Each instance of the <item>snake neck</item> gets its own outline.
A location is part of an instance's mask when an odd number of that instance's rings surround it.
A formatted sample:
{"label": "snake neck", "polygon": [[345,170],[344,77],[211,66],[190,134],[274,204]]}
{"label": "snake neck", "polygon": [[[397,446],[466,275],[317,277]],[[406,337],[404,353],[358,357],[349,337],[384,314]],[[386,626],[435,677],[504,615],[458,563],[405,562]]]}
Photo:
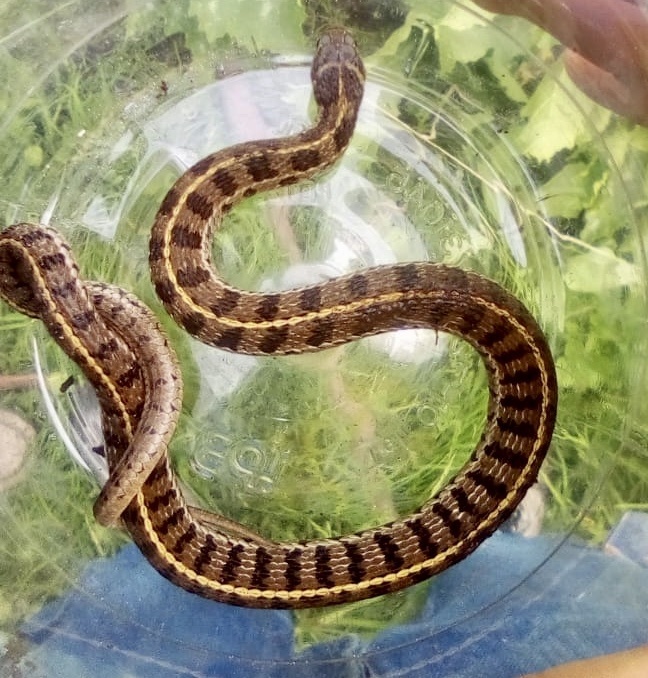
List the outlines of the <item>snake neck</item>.
{"label": "snake neck", "polygon": [[[301,182],[327,169],[339,159],[347,147],[354,131],[364,91],[364,70],[353,45],[340,39],[332,46],[328,43],[318,48],[320,57],[312,72],[315,96],[319,109],[317,121],[313,126],[293,136],[277,139],[247,142],[213,154],[195,164],[171,188],[159,209],[152,231],[149,255],[152,278],[158,295],[176,321],[205,343],[231,349],[231,339],[220,318],[235,310],[242,317],[249,315],[247,306],[264,302],[252,294],[234,290],[220,279],[212,264],[212,236],[224,214],[241,200],[257,193]],[[237,350],[244,350],[245,342],[237,341]]]}

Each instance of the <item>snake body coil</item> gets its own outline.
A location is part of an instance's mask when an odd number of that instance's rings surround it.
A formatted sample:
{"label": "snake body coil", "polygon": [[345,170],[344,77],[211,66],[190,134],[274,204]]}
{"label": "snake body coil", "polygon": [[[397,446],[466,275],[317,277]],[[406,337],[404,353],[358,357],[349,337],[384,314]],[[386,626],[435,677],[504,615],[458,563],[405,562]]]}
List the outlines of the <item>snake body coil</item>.
{"label": "snake body coil", "polygon": [[393,329],[420,327],[450,332],[469,342],[481,354],[488,373],[490,397],[484,433],[469,460],[453,481],[415,513],[386,525],[335,539],[294,543],[269,542],[218,516],[185,505],[165,453],[180,408],[181,382],[175,357],[150,311],[132,296],[116,287],[81,281],[68,248],[53,230],[19,223],[0,233],[0,294],[19,311],[42,319],[55,339],[80,366],[98,391],[111,475],[94,509],[103,523],[122,521],[145,556],[160,573],[185,589],[216,600],[252,607],[306,607],[347,602],[395,591],[433,575],[465,557],[509,517],[537,475],[552,437],[557,401],[555,370],[547,343],[535,320],[520,302],[495,283],[476,274],[434,263],[410,263],[364,270],[311,287],[265,295],[234,289],[217,278],[210,262],[211,234],[223,213],[249,194],[299,181],[329,166],[342,154],[352,134],[362,96],[364,69],[349,33],[335,30],[321,37],[311,74],[320,114],[315,126],[293,137],[241,144],[209,156],[189,169],[170,190],[157,215],[151,237],[150,262],[155,288],[170,313],[189,331],[208,343],[230,350],[263,354],[309,352]]}

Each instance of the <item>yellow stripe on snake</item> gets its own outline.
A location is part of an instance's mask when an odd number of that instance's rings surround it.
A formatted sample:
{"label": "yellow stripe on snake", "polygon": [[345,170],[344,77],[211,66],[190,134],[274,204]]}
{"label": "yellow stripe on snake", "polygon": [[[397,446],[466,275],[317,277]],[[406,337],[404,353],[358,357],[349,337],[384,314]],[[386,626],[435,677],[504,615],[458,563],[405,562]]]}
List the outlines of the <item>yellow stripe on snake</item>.
{"label": "yellow stripe on snake", "polygon": [[309,607],[348,602],[395,591],[436,574],[465,557],[509,517],[536,478],[552,437],[557,403],[557,387],[553,361],[544,335],[526,308],[499,285],[474,273],[435,263],[411,263],[367,269],[309,287],[270,294],[258,294],[235,289],[218,278],[211,261],[211,237],[223,214],[242,198],[264,190],[295,183],[330,166],[342,155],[352,135],[363,94],[365,69],[348,32],[337,28],[321,36],[311,73],[319,114],[316,125],[292,137],[245,143],[215,153],[194,165],[171,187],[155,219],[150,244],[150,263],[155,289],[169,312],[183,327],[203,341],[229,351],[272,355],[315,351],[397,328],[427,328],[452,333],[470,343],[481,355],[488,374],[490,394],[485,427],[476,449],[456,477],[416,512],[391,523],[338,538],[294,543],[271,542],[224,518],[186,505],[165,453],[181,408],[182,382],[176,358],[152,313],[136,298],[117,287],[82,280],[68,247],[52,229],[19,223],[0,233],[0,294],[13,307],[44,322],[49,332],[92,382],[101,404],[110,476],[95,505],[95,515],[104,525],[122,523],[153,567],[177,585],[208,598],[250,607]]}

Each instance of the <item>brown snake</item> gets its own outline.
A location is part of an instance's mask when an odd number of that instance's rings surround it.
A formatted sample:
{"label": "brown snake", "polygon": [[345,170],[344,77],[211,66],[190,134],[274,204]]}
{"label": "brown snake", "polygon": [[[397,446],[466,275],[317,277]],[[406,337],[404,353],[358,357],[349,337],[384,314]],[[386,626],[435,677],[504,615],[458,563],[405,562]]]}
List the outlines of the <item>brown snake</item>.
{"label": "brown snake", "polygon": [[0,232],[0,295],[19,311],[42,319],[52,336],[85,373],[99,394],[111,475],[94,508],[101,523],[122,522],[142,552],[160,573],[183,588],[211,599],[253,607],[309,607],[352,601],[395,591],[433,575],[464,558],[509,517],[536,477],[552,437],[557,403],[557,386],[552,356],[542,332],[526,308],[499,285],[475,273],[428,262],[379,267],[350,274],[310,287],[271,294],[248,293],[228,286],[216,276],[211,263],[211,235],[222,215],[240,199],[259,191],[295,183],[331,165],[344,152],[352,134],[363,93],[364,69],[349,33],[335,29],[321,37],[311,73],[320,114],[316,125],[293,137],[240,144],[207,157],[188,170],[169,191],[156,217],[150,244],[150,263],[156,290],[170,313],[190,332],[206,342],[227,350],[264,354],[298,353],[322,349],[385,331],[404,328],[428,328],[452,333],[469,342],[481,355],[488,373],[490,397],[483,435],[465,466],[442,491],[411,515],[382,526],[334,539],[293,543],[270,542],[221,517],[187,506],[176,484],[165,450],[181,406],[182,384],[175,356],[151,312],[137,299],[117,287],[82,281],[67,246],[52,229],[20,223]]}

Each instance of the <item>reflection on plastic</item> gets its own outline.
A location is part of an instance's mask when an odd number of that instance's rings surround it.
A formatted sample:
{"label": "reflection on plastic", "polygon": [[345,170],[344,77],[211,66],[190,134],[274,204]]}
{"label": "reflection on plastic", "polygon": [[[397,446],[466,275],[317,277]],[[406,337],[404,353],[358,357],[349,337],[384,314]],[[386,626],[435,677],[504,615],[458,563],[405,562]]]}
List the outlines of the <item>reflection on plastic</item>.
{"label": "reflection on plastic", "polygon": [[255,494],[268,494],[272,489],[274,484],[281,474],[290,455],[288,450],[269,449],[262,441],[254,439],[242,440],[235,440],[223,435],[216,435],[211,438],[208,445],[193,458],[191,465],[194,471],[202,477],[209,480],[216,478],[222,483],[226,483],[240,490]]}

